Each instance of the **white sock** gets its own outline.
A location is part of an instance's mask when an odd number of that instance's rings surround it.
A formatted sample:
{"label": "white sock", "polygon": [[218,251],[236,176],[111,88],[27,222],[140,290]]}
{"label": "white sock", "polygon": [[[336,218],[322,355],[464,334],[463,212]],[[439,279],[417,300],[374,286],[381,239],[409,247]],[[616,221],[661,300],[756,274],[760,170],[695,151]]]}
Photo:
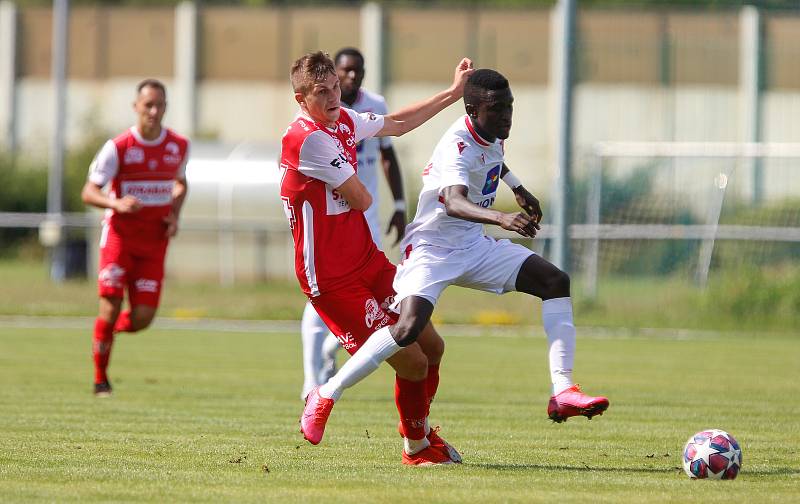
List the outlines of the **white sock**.
{"label": "white sock", "polygon": [[301,335],[303,351],[303,359],[304,381],[301,397],[303,400],[310,390],[319,385],[318,378],[322,365],[322,355],[323,343],[329,330],[309,300],[306,304],[301,321]]}
{"label": "white sock", "polygon": [[409,455],[413,455],[417,453],[430,446],[429,440],[425,437],[419,440],[415,440],[404,437],[404,448],[405,452]]}
{"label": "white sock", "polygon": [[357,351],[328,382],[320,387],[319,392],[322,397],[338,400],[345,389],[354,385],[377,369],[381,363],[401,349],[392,336],[388,327],[384,327],[371,335]]}
{"label": "white sock", "polygon": [[325,338],[322,344],[321,352],[323,361],[327,360],[331,360],[335,361],[337,352],[340,347],[340,343],[333,333],[329,333]]}
{"label": "white sock", "polygon": [[574,325],[571,298],[564,297],[545,300],[542,304],[542,316],[544,328],[547,336],[549,351],[549,362],[553,396],[572,386],[572,374],[576,342],[576,331]]}

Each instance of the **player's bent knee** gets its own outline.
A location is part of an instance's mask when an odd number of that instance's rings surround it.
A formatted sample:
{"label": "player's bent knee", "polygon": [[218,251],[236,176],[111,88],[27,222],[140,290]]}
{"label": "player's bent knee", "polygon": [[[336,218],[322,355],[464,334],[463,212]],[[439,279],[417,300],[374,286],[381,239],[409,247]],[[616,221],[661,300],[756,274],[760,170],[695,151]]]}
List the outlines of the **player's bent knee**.
{"label": "player's bent knee", "polygon": [[567,273],[559,269],[552,276],[549,280],[548,285],[550,293],[550,298],[566,297],[570,297],[570,277]]}
{"label": "player's bent knee", "polygon": [[390,331],[399,347],[407,347],[412,344],[415,343],[420,334],[420,330],[412,323],[407,323],[402,320],[393,326]]}

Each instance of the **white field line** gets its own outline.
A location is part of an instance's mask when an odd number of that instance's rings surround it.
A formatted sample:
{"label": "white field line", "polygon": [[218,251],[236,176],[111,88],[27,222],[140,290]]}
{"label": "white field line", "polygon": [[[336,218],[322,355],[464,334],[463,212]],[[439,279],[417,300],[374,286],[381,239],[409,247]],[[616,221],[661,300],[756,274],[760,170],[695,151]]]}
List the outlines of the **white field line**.
{"label": "white field line", "polygon": [[[159,317],[151,327],[155,330],[172,330],[204,332],[251,333],[275,334],[299,333],[300,327],[299,321],[291,320],[241,320],[219,319],[184,319]],[[636,328],[584,327],[578,326],[578,338],[603,339],[654,339],[677,340],[719,339],[728,336],[743,336],[751,334],[742,332],[737,333],[703,330],[659,328]],[[437,324],[437,330],[445,339],[449,337],[484,337],[509,338],[530,337],[543,339],[545,335],[541,327],[526,325],[479,325],[457,324]],[[84,329],[89,333],[94,323],[94,317],[70,316],[48,316],[0,315],[0,329]]]}

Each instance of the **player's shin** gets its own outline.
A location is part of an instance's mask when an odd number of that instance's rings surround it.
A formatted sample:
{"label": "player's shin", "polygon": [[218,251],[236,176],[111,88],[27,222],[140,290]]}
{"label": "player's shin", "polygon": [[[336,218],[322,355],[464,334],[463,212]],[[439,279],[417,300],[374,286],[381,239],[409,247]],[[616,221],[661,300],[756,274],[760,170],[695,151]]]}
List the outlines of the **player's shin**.
{"label": "player's shin", "polygon": [[384,327],[371,335],[365,342],[330,380],[319,388],[319,394],[323,397],[338,400],[345,389],[351,387],[376,370],[382,362],[393,355],[401,349],[394,339],[388,327]]}
{"label": "player's shin", "polygon": [[395,387],[395,399],[404,433],[406,453],[411,454],[416,453],[430,445],[426,437],[425,420],[427,405],[426,380],[412,381],[396,376]]}
{"label": "player's shin", "polygon": [[95,383],[101,383],[109,381],[106,373],[109,361],[114,338],[113,331],[113,325],[100,317],[96,318],[93,337],[93,344],[92,348],[95,367]]}
{"label": "player's shin", "polygon": [[430,364],[428,367],[428,371],[425,384],[427,399],[426,420],[430,413],[430,406],[438,389],[439,381],[439,364]]}
{"label": "player's shin", "polygon": [[547,336],[549,353],[549,363],[554,396],[573,385],[572,374],[576,342],[576,331],[574,325],[571,298],[564,297],[545,300],[542,304],[542,316],[544,328]]}

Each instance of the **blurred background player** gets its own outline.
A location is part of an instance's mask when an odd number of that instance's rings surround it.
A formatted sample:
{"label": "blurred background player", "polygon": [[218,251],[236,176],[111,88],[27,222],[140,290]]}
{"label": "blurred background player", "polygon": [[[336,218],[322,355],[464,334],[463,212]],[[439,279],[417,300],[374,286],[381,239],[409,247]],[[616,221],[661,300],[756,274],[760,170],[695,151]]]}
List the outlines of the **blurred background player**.
{"label": "blurred background player", "polygon": [[[495,70],[481,69],[470,76],[464,89],[465,116],[458,119],[442,137],[423,173],[423,185],[416,214],[401,245],[403,260],[398,267],[394,285],[400,313],[397,323],[377,330],[332,379],[313,391],[318,403],[331,401],[322,411],[309,400],[304,413],[320,412],[318,421],[324,430],[325,415],[345,390],[377,368],[376,364],[414,342],[429,321],[438,298],[446,287],[452,284],[500,294],[513,291],[525,292],[542,299],[543,324],[548,340],[552,393],[547,410],[548,416],[558,423],[578,414],[590,418],[605,411],[609,403],[607,398],[586,396],[572,381],[575,339],[569,275],[523,246],[485,236],[483,224],[496,225],[525,237],[534,238],[542,215],[538,200],[529,193],[504,163],[504,141],[509,135],[512,122],[513,98],[508,81]],[[513,189],[517,203],[527,212],[504,213],[492,209],[500,178]]]}
{"label": "blurred background player", "polygon": [[[403,185],[399,166],[390,137],[371,137],[361,141],[356,145],[358,168],[357,175],[373,198],[373,204],[364,212],[373,240],[379,249],[383,249],[379,213],[378,167],[380,166],[388,182],[394,201],[394,208],[386,233],[395,229],[397,234],[393,245],[397,244],[404,235],[406,223],[406,204],[403,194]],[[304,382],[301,394],[303,401],[311,389],[327,381],[336,372],[336,354],[340,344],[316,312],[311,302],[307,302],[301,322],[301,332],[303,351]],[[385,101],[382,96],[360,88],[365,74],[364,57],[358,49],[347,47],[337,52],[334,61],[341,88],[341,101],[349,108],[358,112],[371,112],[382,115],[389,113]]]}
{"label": "blurred background player", "polygon": [[[281,150],[281,197],[292,232],[295,250],[295,272],[301,288],[347,352],[356,353],[374,331],[394,323],[395,317],[388,309],[394,298],[392,286],[396,268],[376,246],[363,213],[372,203],[372,197],[356,175],[357,165],[356,143],[366,138],[376,136],[399,136],[416,128],[461,97],[466,79],[472,71],[471,61],[465,58],[456,66],[452,86],[427,99],[390,114],[359,113],[341,106],[341,88],[333,61],[323,52],[306,54],[293,64],[290,75],[299,112],[284,134]],[[395,399],[400,417],[404,442],[402,462],[409,465],[449,464],[460,460],[459,455],[427,424],[428,408],[438,386],[438,372],[430,373],[429,362],[440,362],[445,343],[427,322],[417,341],[386,359],[396,372]],[[300,419],[301,433],[314,445],[321,441],[325,427],[316,420],[328,417],[334,401],[320,398],[316,386],[307,396],[306,412]]]}
{"label": "blurred background player", "polygon": [[[166,89],[160,81],[149,79],[138,84],[133,108],[137,117],[136,125],[105,143],[90,166],[88,178],[81,195],[84,203],[107,210],[101,235],[98,282],[99,314],[94,324],[93,355],[95,368],[94,391],[96,396],[109,396],[112,389],[107,373],[115,332],[137,332],[149,326],[155,315],[161,294],[166,252],[169,241],[177,232],[179,214],[187,191],[185,171],[189,141],[161,125],[166,108]],[[124,290],[127,290],[130,309],[121,313]],[[102,189],[110,184],[107,195]]]}

